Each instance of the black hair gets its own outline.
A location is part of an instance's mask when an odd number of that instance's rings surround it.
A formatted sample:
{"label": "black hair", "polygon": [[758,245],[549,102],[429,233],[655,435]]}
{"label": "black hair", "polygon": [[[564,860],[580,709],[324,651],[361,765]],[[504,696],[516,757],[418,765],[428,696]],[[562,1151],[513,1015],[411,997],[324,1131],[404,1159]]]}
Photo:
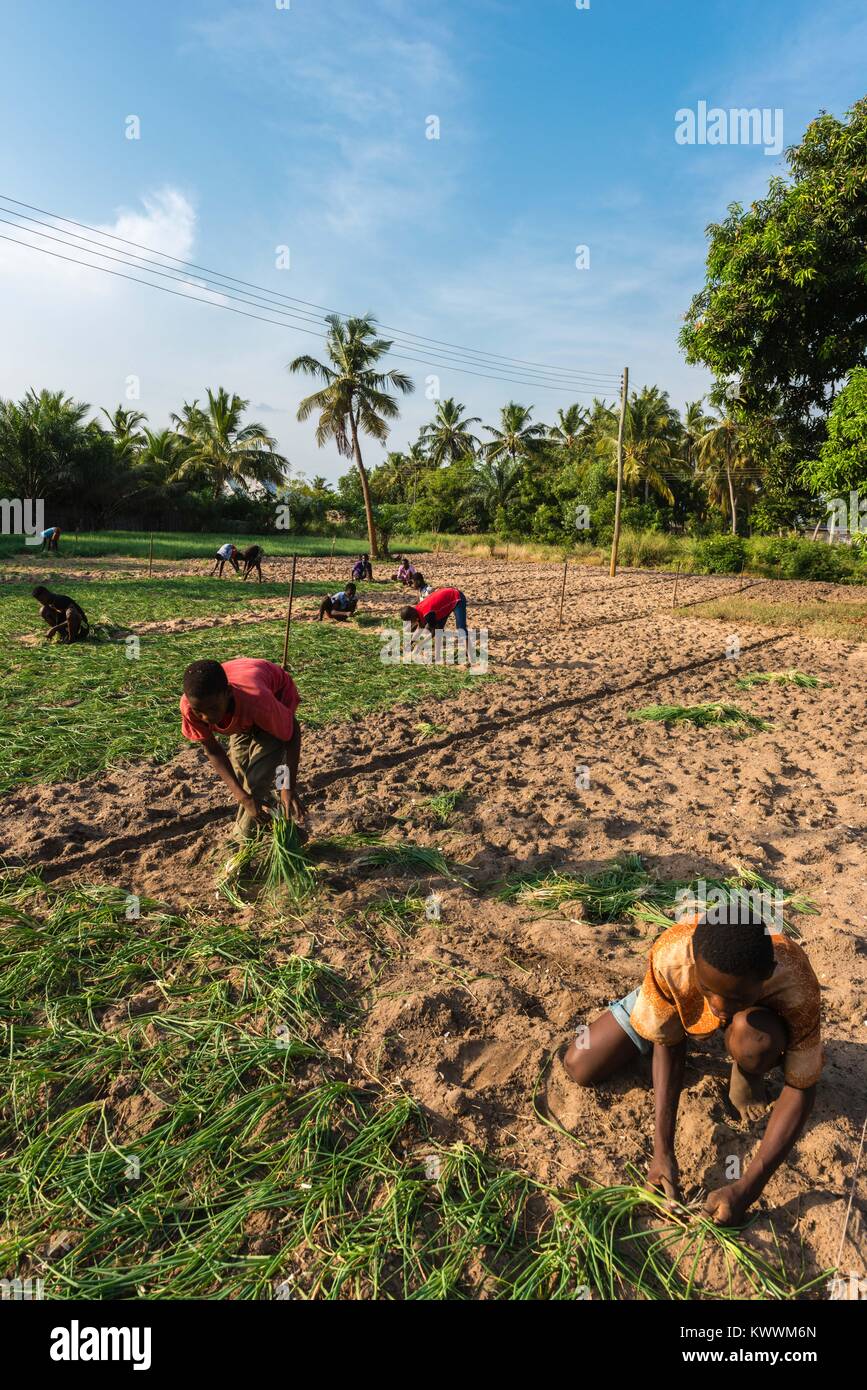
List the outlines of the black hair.
{"label": "black hair", "polygon": [[219,694],[229,689],[229,683],[225,671],[220,663],[212,660],[199,660],[188,666],[184,674],[183,689],[188,698],[200,699]]}
{"label": "black hair", "polygon": [[765,980],[772,974],[775,964],[773,942],[762,912],[758,909],[719,908],[700,919],[693,936],[693,951],[709,965],[722,973],[736,977]]}
{"label": "black hair", "polygon": [[416,608],[412,606],[406,606],[401,611],[400,616],[403,622],[420,621],[420,616]]}
{"label": "black hair", "polygon": [[43,597],[52,598],[53,594],[44,585],[40,585],[33,588],[32,592],[32,596],[38,599]]}
{"label": "black hair", "polygon": [[413,586],[420,589],[424,587],[426,581],[420,571],[416,571],[413,576],[412,580]]}
{"label": "black hair", "polygon": [[351,592],[353,595],[356,591],[356,586],[354,582],[350,582],[346,584],[344,591],[347,594]]}

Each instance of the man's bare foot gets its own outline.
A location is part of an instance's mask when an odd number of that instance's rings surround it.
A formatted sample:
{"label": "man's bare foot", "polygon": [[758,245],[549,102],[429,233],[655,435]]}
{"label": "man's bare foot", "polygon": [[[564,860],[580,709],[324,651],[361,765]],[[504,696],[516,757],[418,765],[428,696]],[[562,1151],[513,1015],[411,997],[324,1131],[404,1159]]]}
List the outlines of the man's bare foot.
{"label": "man's bare foot", "polygon": [[733,1062],[732,1066],[729,1093],[729,1099],[743,1121],[755,1121],[762,1117],[768,1105],[764,1077],[743,1072],[737,1064]]}

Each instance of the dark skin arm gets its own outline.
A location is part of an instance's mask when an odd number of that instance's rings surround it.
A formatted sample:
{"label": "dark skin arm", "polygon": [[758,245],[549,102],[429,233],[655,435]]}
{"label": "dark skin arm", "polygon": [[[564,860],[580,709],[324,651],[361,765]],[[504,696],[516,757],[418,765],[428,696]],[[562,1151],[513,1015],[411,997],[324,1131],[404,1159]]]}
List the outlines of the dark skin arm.
{"label": "dark skin arm", "polygon": [[203,743],[203,747],[210,763],[229,790],[235,801],[245,809],[250,816],[260,819],[266,814],[264,810],[243,787],[238,780],[227,754],[222,746],[214,736],[210,735]]}
{"label": "dark skin arm", "polygon": [[786,1084],[774,1105],[758,1151],[740,1180],[710,1192],[704,1207],[718,1225],[737,1224],[742,1221],[748,1208],[757,1200],[770,1178],[787,1157],[800,1135],[813,1108],[816,1089],[815,1085],[803,1091]]}
{"label": "dark skin arm", "polygon": [[297,793],[298,777],[298,771],[301,747],[300,727],[296,720],[294,727],[292,739],[284,746],[284,761],[289,768],[290,782],[290,787],[282,793],[284,807],[290,816],[301,824],[305,818],[305,811]]}
{"label": "dark skin arm", "polygon": [[[209,761],[238,804],[244,807],[248,814],[260,820],[265,819],[268,813],[265,808],[257,804],[254,797],[247,793],[239,781],[224,748],[212,734],[202,745]],[[291,788],[282,793],[284,804],[290,815],[299,822],[303,821],[305,813],[297,792],[298,772],[301,744],[300,727],[296,721],[291,739],[284,747],[283,761],[288,766]]]}
{"label": "dark skin arm", "polygon": [[679,1177],[674,1144],[677,1112],[683,1084],[687,1045],[685,1039],[674,1045],[654,1044],[652,1070],[656,1114],[653,1158],[648,1171],[648,1185],[661,1189],[666,1197],[673,1200],[679,1200]]}
{"label": "dark skin arm", "polygon": [[45,640],[51,640],[53,636],[65,630],[71,640],[70,616],[72,609],[62,610],[57,608],[52,605],[49,605],[55,618],[53,625],[47,631],[45,635]]}

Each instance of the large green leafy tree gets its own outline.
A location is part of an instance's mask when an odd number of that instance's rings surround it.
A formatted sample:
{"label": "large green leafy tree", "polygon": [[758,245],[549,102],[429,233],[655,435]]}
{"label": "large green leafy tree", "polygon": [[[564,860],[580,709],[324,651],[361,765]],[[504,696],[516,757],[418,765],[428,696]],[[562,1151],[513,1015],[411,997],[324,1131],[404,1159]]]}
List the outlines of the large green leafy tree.
{"label": "large green leafy tree", "polygon": [[867,363],[867,100],[863,98],[841,120],[823,113],[809,125],[801,144],[786,152],[791,178],[773,178],[766,196],[748,209],[733,203],[724,222],[710,226],[706,284],[693,300],[680,336],[688,361],[707,365],[720,380],[739,375],[741,407],[745,415],[768,416],[778,405],[782,428],[797,457],[815,457],[825,435],[826,420],[839,385],[855,367]]}
{"label": "large green leafy tree", "polygon": [[867,498],[867,369],[859,368],[854,371],[848,383],[837,397],[829,418],[828,436],[821,449],[819,458],[805,467],[805,474],[816,491],[827,495],[836,494],[848,498],[850,492],[857,491],[861,497]]}
{"label": "large green leafy tree", "polygon": [[328,332],[326,342],[327,362],[323,363],[308,355],[298,356],[289,366],[289,371],[303,373],[322,381],[322,388],[302,400],[297,411],[297,419],[303,423],[316,411],[319,415],[315,438],[320,448],[333,439],[341,456],[352,458],[357,468],[363,496],[370,553],[374,559],[378,554],[378,542],[368,477],[360,449],[360,434],[364,432],[382,444],[388,437],[388,422],[398,418],[399,410],[391,389],[408,395],[414,388],[409,376],[394,370],[383,372],[378,365],[392,347],[391,341],[378,337],[372,316],[342,318],[337,314],[327,316]]}

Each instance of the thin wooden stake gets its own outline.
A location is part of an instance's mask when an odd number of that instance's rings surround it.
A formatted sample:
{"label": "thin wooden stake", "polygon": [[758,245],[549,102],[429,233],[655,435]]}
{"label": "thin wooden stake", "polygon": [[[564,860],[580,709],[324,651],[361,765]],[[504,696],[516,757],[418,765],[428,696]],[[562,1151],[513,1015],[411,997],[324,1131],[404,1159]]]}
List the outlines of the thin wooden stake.
{"label": "thin wooden stake", "polygon": [[295,579],[297,560],[297,555],[293,553],[291,578],[284,638],[282,665],[283,670],[288,671],[288,649],[289,633],[291,622],[292,608],[294,593]]}
{"label": "thin wooden stake", "polygon": [[330,558],[333,560],[335,546],[336,536],[336,530],[332,538],[332,542]]}
{"label": "thin wooden stake", "polygon": [[677,568],[675,586],[672,607],[676,607],[678,589],[681,567],[681,562],[679,562]]}
{"label": "thin wooden stake", "polygon": [[610,570],[610,578],[616,576],[620,536],[623,481],[623,445],[626,409],[628,396],[628,368],[624,368],[621,396],[621,407],[618,434],[617,455],[617,485],[614,530],[611,553]]}
{"label": "thin wooden stake", "polygon": [[153,534],[151,531],[150,536],[149,561],[149,579],[152,575],[153,555]]}
{"label": "thin wooden stake", "polygon": [[568,569],[568,559],[564,563],[564,572],[559,615],[558,627],[562,627],[562,621]]}

